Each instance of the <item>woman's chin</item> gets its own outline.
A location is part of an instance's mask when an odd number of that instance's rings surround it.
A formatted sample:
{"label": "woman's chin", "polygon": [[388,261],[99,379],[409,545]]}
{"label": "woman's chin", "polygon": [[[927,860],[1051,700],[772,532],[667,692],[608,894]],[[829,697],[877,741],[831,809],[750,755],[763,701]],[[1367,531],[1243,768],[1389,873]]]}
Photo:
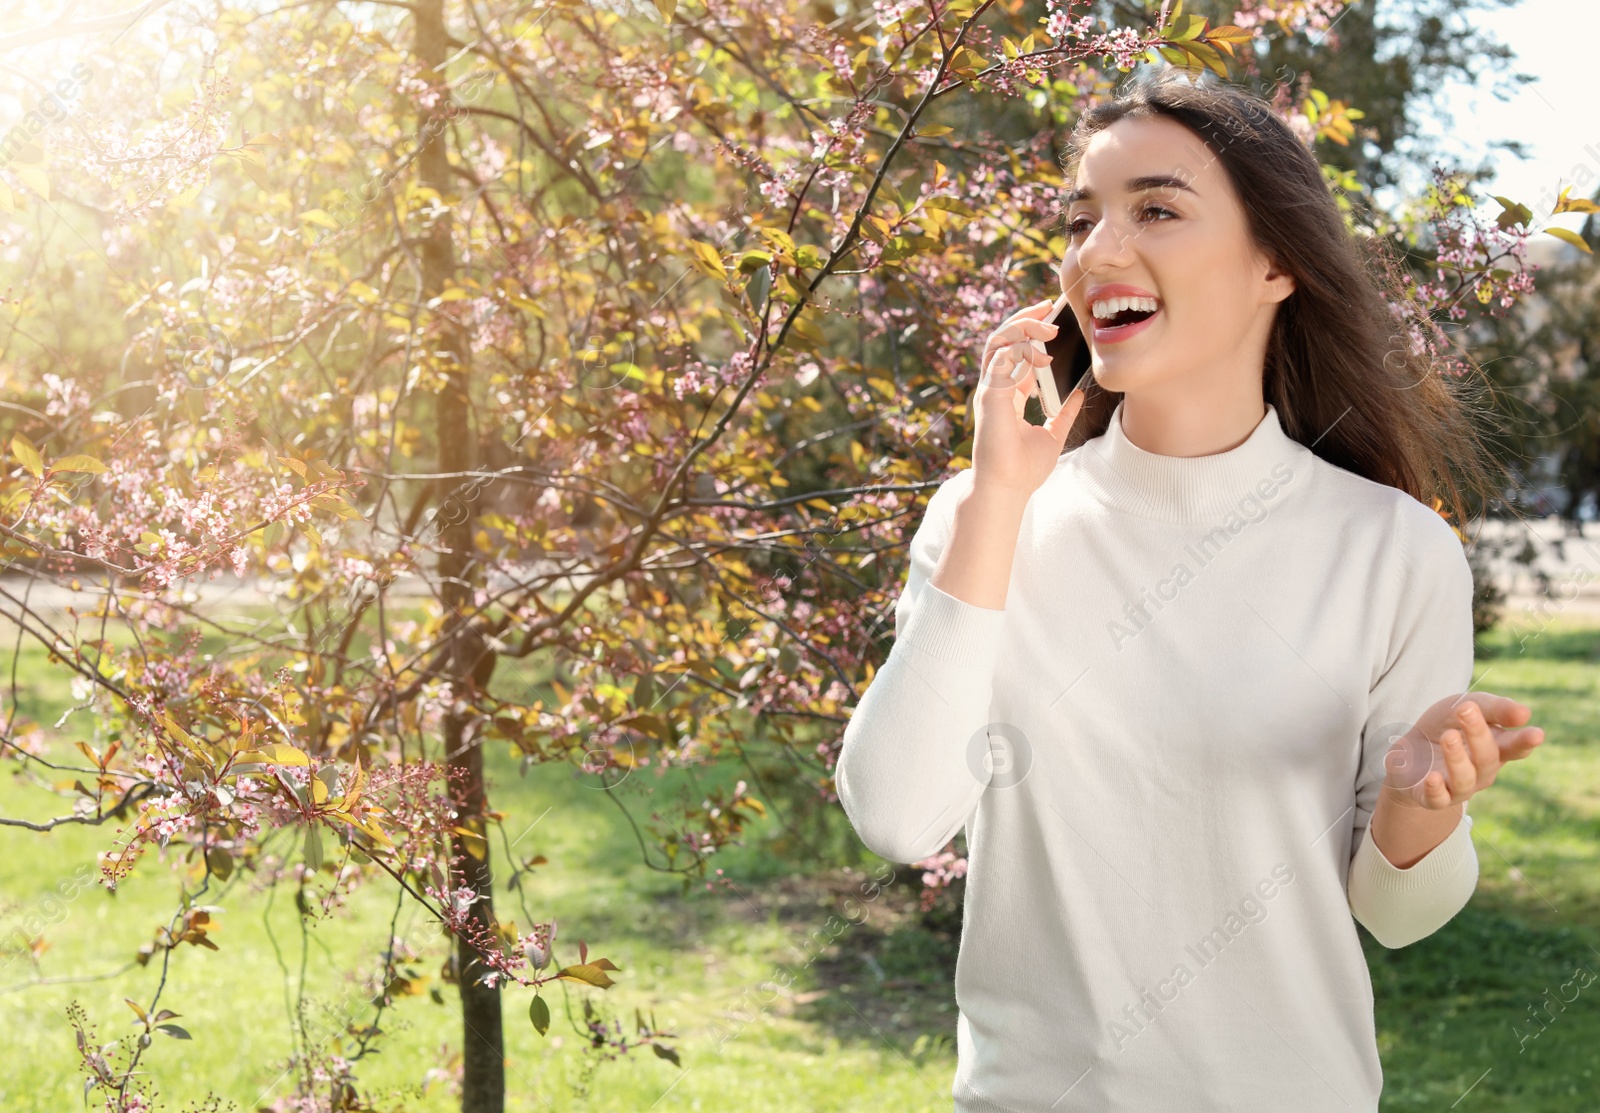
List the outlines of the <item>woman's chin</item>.
{"label": "woman's chin", "polygon": [[1100,389],[1123,394],[1147,385],[1160,376],[1152,374],[1151,361],[1125,358],[1113,353],[1108,360],[1096,352],[1090,364],[1094,380]]}

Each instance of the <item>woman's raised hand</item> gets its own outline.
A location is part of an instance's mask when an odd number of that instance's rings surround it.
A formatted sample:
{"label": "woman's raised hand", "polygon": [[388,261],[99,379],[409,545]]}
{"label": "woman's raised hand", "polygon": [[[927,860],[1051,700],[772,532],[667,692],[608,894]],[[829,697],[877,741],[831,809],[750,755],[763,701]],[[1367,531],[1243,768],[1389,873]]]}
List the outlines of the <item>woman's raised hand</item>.
{"label": "woman's raised hand", "polygon": [[982,373],[973,398],[976,414],[973,462],[975,488],[1004,492],[1026,500],[1044,482],[1058,462],[1067,435],[1083,403],[1083,391],[1074,388],[1056,415],[1041,426],[1031,425],[1024,416],[1027,397],[1037,389],[1039,373],[1051,373],[1043,342],[1054,337],[1058,326],[1044,321],[1054,302],[1046,300],[1013,313],[988,339],[981,358]]}
{"label": "woman's raised hand", "polygon": [[1525,758],[1544,741],[1544,728],[1528,725],[1531,707],[1513,699],[1484,692],[1471,692],[1438,700],[1385,755],[1385,790],[1394,796],[1396,803],[1438,810],[1460,804],[1492,784],[1507,762]]}

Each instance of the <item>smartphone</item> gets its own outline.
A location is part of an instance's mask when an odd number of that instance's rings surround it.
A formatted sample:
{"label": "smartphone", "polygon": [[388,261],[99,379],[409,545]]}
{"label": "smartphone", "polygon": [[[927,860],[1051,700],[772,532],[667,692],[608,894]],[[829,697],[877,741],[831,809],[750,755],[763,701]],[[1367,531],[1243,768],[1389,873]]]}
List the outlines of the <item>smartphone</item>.
{"label": "smartphone", "polygon": [[1091,354],[1078,326],[1076,317],[1068,305],[1067,294],[1062,292],[1054,302],[1050,312],[1043,320],[1060,326],[1052,339],[1045,341],[1046,353],[1051,357],[1050,374],[1037,376],[1040,402],[1046,418],[1053,418],[1060,410],[1064,401],[1074,389],[1085,386],[1091,374]]}

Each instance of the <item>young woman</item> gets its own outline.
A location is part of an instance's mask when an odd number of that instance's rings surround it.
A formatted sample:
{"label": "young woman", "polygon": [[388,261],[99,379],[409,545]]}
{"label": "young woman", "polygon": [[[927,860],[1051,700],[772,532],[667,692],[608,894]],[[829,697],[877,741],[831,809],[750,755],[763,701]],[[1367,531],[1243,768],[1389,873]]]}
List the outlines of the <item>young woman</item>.
{"label": "young woman", "polygon": [[1092,353],[1093,382],[1042,427],[1022,416],[1045,358],[1047,300],[1013,315],[984,347],[972,464],[938,488],[910,545],[910,570],[896,609],[897,642],[849,721],[835,778],[844,809],[868,848],[897,863],[931,857],[965,826],[969,861],[957,977],[957,1113],[1085,1111],[1260,1113],[1376,1111],[1382,1086],[1370,982],[1355,923],[1392,948],[1434,933],[1470,899],[1479,873],[1464,804],[1544,739],[1524,704],[1472,688],[1472,575],[1456,531],[1432,507],[1438,493],[1465,522],[1461,483],[1490,500],[1500,493],[1457,393],[1398,331],[1382,292],[1385,277],[1346,230],[1313,156],[1257,96],[1170,71],[1086,112],[1072,136],[1061,286]]}

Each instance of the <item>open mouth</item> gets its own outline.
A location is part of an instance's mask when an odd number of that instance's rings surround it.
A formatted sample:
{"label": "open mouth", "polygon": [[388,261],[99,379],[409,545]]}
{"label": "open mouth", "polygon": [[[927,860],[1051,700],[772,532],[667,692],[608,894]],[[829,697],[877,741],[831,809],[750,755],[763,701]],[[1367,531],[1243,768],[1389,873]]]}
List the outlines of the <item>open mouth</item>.
{"label": "open mouth", "polygon": [[1118,297],[1095,303],[1092,309],[1096,331],[1109,333],[1128,328],[1150,319],[1160,311],[1160,304],[1155,298],[1133,297]]}

